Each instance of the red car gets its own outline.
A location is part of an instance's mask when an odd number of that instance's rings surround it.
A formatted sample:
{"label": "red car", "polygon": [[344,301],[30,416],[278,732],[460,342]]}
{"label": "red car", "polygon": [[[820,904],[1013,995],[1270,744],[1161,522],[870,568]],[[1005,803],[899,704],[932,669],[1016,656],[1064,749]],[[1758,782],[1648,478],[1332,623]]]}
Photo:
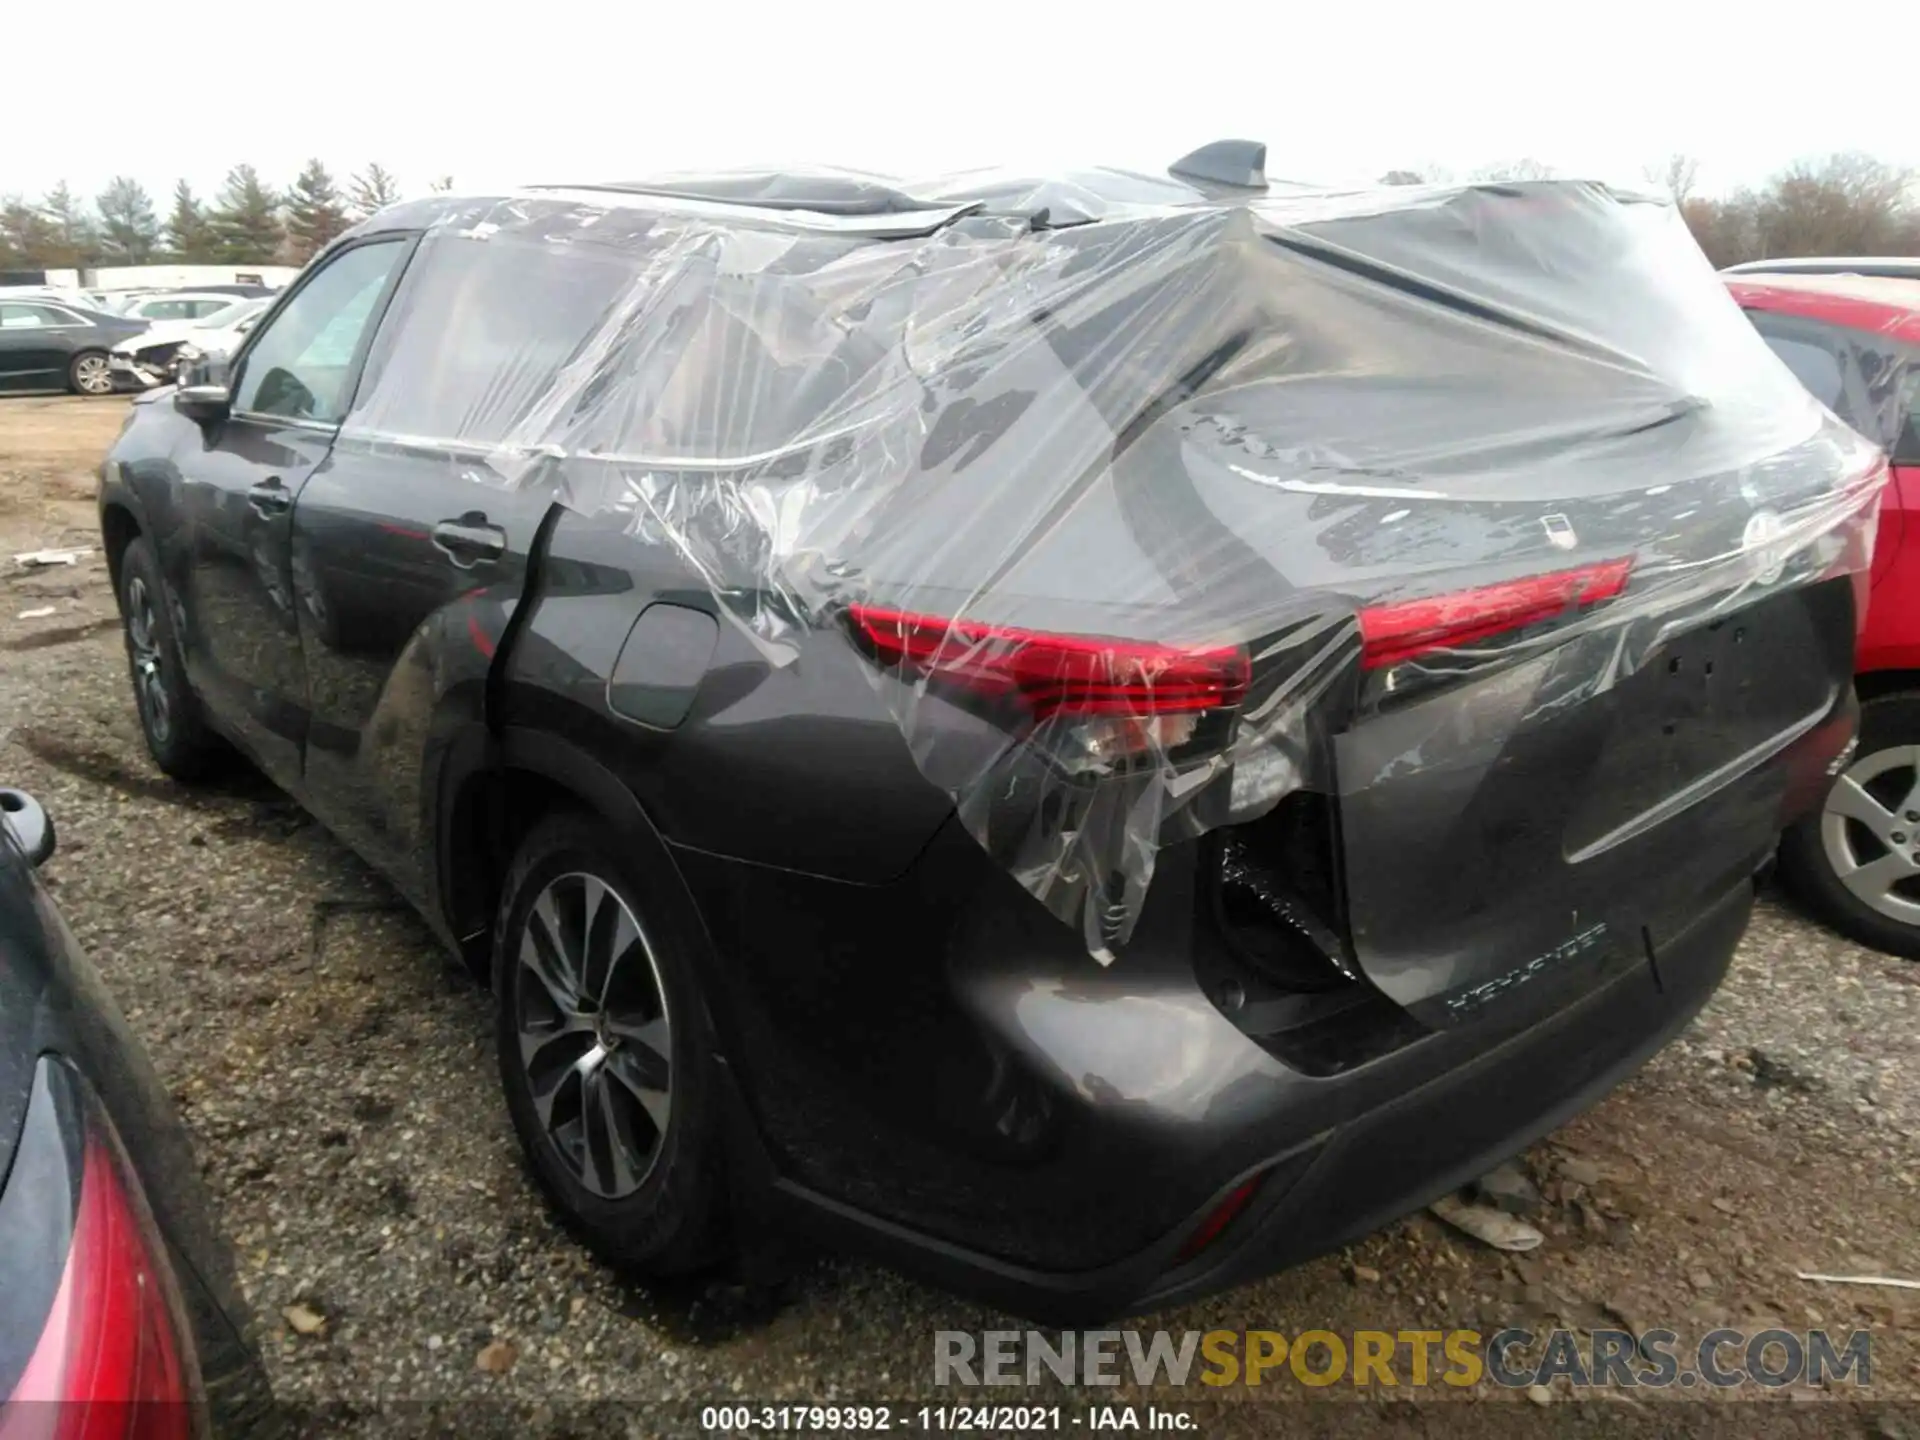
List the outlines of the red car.
{"label": "red car", "polygon": [[1884,492],[1871,578],[1871,594],[1857,651],[1856,685],[1862,705],[1858,748],[1847,769],[1836,778],[1823,808],[1785,835],[1780,854],[1782,877],[1804,902],[1848,936],[1884,951],[1920,959],[1920,280],[1849,274],[1744,274],[1726,281],[1733,295],[1777,354],[1812,392],[1857,430],[1884,445],[1892,458],[1892,482]]}

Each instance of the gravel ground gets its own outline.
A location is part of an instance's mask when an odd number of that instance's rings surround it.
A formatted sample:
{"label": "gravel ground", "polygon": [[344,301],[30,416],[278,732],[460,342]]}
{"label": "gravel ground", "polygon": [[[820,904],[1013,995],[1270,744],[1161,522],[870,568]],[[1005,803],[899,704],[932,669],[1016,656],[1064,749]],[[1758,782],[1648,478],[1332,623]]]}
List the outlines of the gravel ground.
{"label": "gravel ground", "polygon": [[[119,424],[119,403],[0,399],[0,779],[36,792],[56,818],[62,846],[45,877],[174,1091],[237,1250],[277,1388],[292,1401],[328,1405],[325,1433],[390,1434],[458,1420],[462,1433],[568,1433],[565,1406],[605,1399],[632,1433],[693,1427],[698,1404],[723,1400],[956,1398],[930,1388],[933,1331],[1011,1326],[1007,1319],[861,1262],[809,1259],[778,1283],[646,1290],[609,1273],[557,1229],[524,1177],[496,1090],[486,996],[448,962],[382,882],[280,795],[258,782],[188,792],[149,766],[136,729],[103,561],[24,574],[12,552],[64,542],[93,546],[90,470]],[[1920,1277],[1920,968],[1855,948],[1768,899],[1710,1010],[1637,1078],[1524,1158],[1545,1196],[1543,1249],[1516,1261],[1416,1216],[1326,1260],[1143,1324],[1149,1328],[1411,1328],[1537,1326],[1873,1328],[1875,1398],[1909,1403],[1920,1397],[1920,1293],[1800,1281],[1796,1270]],[[1847,1406],[1811,1432],[1913,1436],[1916,1413]],[[1540,1395],[1574,1429],[1664,1401],[1578,1400]],[[1769,1423],[1808,1414],[1796,1405],[1769,1407]]]}

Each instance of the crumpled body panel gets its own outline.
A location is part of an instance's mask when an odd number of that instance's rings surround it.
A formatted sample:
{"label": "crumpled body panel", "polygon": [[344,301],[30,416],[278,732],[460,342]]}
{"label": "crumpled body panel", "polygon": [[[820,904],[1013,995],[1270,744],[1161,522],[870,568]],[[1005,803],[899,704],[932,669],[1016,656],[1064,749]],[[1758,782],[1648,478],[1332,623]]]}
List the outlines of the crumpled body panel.
{"label": "crumpled body panel", "polygon": [[634,192],[550,191],[442,207],[396,296],[343,433],[365,443],[442,448],[476,482],[548,489],[569,507],[678,553],[771,660],[804,665],[822,635],[858,648],[926,777],[950,793],[972,834],[1103,960],[1125,944],[1164,844],[1259,816],[1301,786],[1330,789],[1331,739],[1357,720],[1491,667],[1529,664],[1581,637],[1582,665],[1531,666],[1529,705],[1570,706],[1621,683],[1673,634],[1781,588],[1866,569],[1883,466],[1874,450],[1811,399],[1743,319],[1669,205],[1591,184],[1556,182],[1335,193],[1211,192],[1107,171],[1030,182],[980,176],[908,187],[916,208],[852,216]]}

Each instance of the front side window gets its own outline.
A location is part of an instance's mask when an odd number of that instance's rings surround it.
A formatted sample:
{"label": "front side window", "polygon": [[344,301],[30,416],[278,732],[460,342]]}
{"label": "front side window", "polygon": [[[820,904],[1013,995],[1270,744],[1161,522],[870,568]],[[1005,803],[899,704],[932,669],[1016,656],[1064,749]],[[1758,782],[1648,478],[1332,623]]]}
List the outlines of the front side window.
{"label": "front side window", "polygon": [[376,306],[408,246],[399,238],[358,246],[340,253],[306,283],[257,337],[244,358],[234,393],[235,411],[283,418],[338,423],[350,398],[348,387],[359,348],[373,321]]}

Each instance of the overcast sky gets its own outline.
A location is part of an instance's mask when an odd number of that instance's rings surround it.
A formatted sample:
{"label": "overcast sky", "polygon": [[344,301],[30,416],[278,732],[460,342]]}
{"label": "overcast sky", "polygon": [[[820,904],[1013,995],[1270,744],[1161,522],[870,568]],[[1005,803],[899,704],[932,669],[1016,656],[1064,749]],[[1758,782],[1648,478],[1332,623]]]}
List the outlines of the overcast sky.
{"label": "overcast sky", "polygon": [[119,172],[143,181],[161,208],[176,177],[211,195],[232,163],[245,160],[281,186],[314,154],[341,176],[378,159],[412,192],[445,173],[463,189],[543,182],[629,178],[668,169],[820,161],[912,176],[993,163],[1092,162],[1155,170],[1202,141],[1234,134],[1268,142],[1270,175],[1337,183],[1438,163],[1457,172],[1526,155],[1601,179],[1633,177],[1671,151],[1697,156],[1704,189],[1751,183],[1798,157],[1859,148],[1903,164],[1920,163],[1920,134],[1898,61],[1912,50],[1914,10],[1882,0],[1851,0],[1826,23],[1721,23],[1697,0],[1579,6],[1532,3],[1082,3],[898,0],[893,3],[595,3],[591,0],[455,5],[406,0],[250,5],[210,20],[189,7],[108,0],[83,7],[19,0],[6,22],[8,50],[48,61],[8,64],[0,193],[40,194],[62,178],[88,196]]}

